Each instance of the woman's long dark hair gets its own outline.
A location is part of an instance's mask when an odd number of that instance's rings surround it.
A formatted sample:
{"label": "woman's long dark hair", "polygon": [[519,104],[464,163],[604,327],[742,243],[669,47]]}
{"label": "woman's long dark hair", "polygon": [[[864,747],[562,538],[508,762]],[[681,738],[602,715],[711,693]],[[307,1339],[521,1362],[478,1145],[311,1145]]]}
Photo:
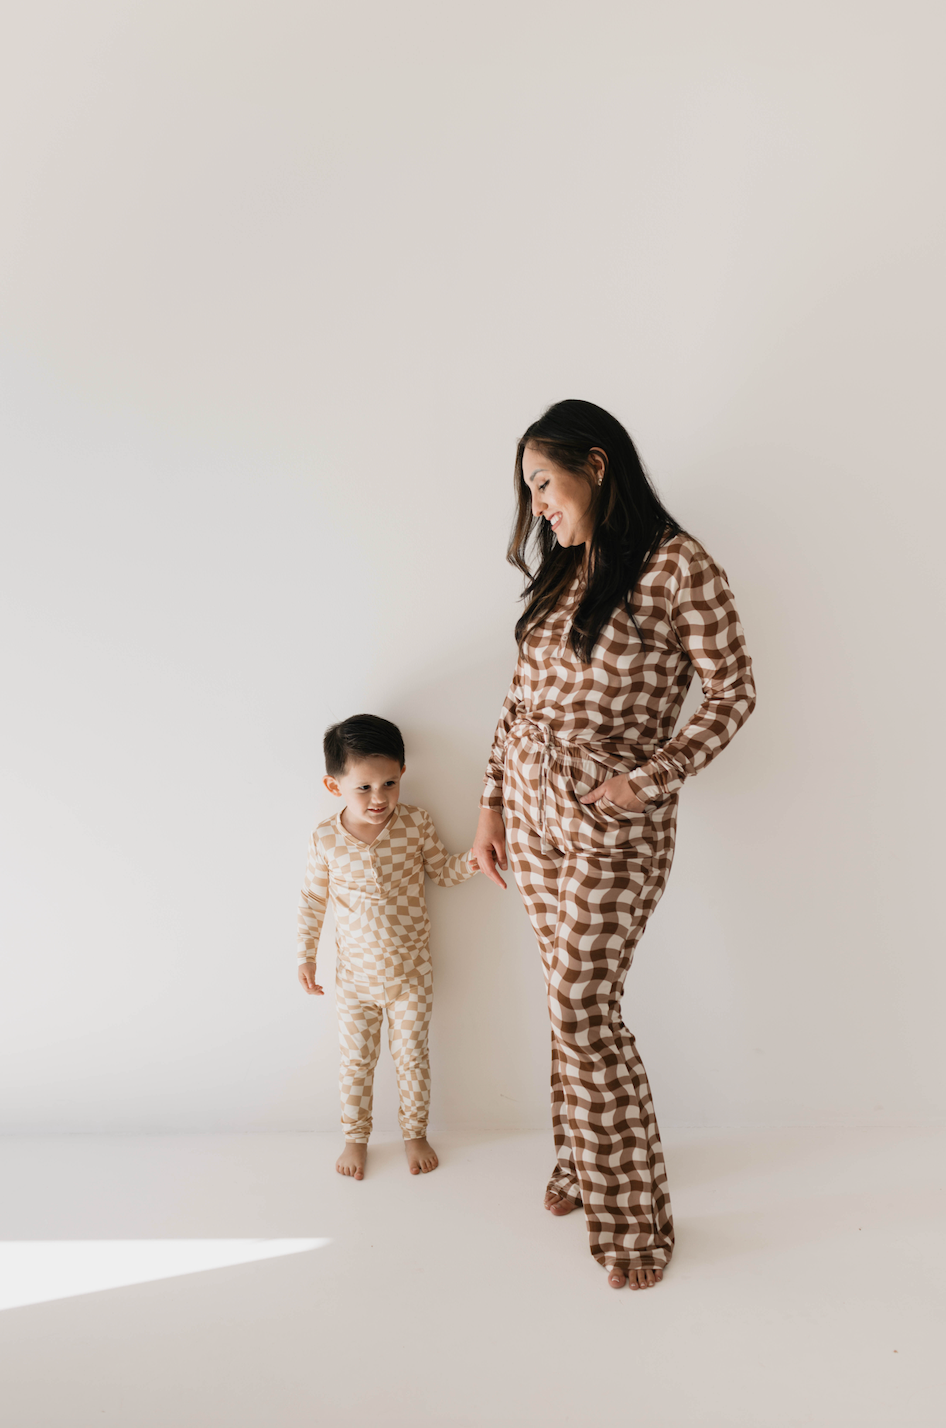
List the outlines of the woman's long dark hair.
{"label": "woman's long dark hair", "polygon": [[[579,400],[567,400],[554,404],[526,430],[518,444],[514,475],[518,509],[506,558],[528,577],[523,597],[527,604],[515,628],[518,642],[555,609],[581,561],[583,547],[560,547],[547,521],[532,515],[532,494],[523,477],[523,454],[527,445],[540,451],[557,465],[586,480],[592,495],[593,534],[588,546],[587,580],[570,632],[570,645],[582,663],[588,663],[601,633],[617,606],[623,603],[643,644],[643,638],[631,604],[638,582],[660,545],[682,529],[664,508],[642,464],[630,435],[614,417],[595,404]],[[604,454],[606,467],[600,486],[596,485],[589,456],[595,448]],[[529,560],[530,544],[539,562],[534,572]]]}

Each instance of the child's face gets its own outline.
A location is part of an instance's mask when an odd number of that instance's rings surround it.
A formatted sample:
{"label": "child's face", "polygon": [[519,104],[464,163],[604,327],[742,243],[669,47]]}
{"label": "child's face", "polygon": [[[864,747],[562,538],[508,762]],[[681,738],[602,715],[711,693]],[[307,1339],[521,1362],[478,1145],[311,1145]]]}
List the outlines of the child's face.
{"label": "child's face", "polygon": [[344,798],[347,806],[356,819],[367,824],[383,825],[398,803],[400,782],[404,769],[396,761],[382,756],[370,756],[350,760],[344,774],[337,778],[326,776],[323,783],[333,795]]}

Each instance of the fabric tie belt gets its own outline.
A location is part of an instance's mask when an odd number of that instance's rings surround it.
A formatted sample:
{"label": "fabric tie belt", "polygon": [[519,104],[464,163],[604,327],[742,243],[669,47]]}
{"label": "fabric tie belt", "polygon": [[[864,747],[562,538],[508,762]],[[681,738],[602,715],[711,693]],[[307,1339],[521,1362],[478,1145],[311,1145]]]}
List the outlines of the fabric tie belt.
{"label": "fabric tie belt", "polygon": [[627,774],[637,765],[616,760],[613,755],[593,755],[588,746],[557,737],[550,726],[539,723],[521,715],[510,728],[508,738],[520,737],[541,750],[538,785],[539,829],[544,844],[548,842],[547,818],[546,813],[548,780],[551,766],[555,761],[579,764],[594,780],[593,786],[604,781],[597,777],[602,768],[613,774]]}

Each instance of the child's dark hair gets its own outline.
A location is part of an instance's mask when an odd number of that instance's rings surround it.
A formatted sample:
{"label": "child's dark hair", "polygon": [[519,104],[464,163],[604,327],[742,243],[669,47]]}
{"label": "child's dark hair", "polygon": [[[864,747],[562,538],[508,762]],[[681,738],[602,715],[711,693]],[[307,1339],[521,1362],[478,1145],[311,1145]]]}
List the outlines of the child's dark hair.
{"label": "child's dark hair", "polygon": [[404,767],[405,753],[403,738],[396,725],[380,717],[368,714],[358,714],[326,729],[323,742],[326,773],[331,777],[337,778],[345,773],[352,756],[361,757],[382,756],[396,761],[399,767]]}

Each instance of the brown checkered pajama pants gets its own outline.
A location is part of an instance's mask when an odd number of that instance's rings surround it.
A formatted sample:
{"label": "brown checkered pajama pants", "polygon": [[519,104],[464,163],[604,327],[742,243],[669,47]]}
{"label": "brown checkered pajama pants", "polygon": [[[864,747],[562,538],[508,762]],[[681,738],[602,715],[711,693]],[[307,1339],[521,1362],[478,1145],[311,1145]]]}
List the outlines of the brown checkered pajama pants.
{"label": "brown checkered pajama pants", "polygon": [[666,880],[667,863],[611,854],[559,852],[512,810],[507,816],[507,844],[511,864],[539,943],[545,973],[552,1032],[552,1111],[557,1163],[548,1187],[584,1206],[592,1255],[606,1269],[666,1266],[673,1248],[673,1226],[662,1151],[645,1069],[621,1015],[621,997],[635,947]]}
{"label": "brown checkered pajama pants", "polygon": [[387,1012],[389,1047],[396,1070],[399,1098],[399,1122],[404,1140],[425,1138],[427,1129],[430,1090],[428,1031],[432,1002],[432,973],[429,969],[399,983],[381,985],[365,991],[339,975],[336,980],[336,997],[341,1057],[340,1073],[341,1121],[346,1141],[367,1143],[372,1127],[373,1076],[380,1052],[382,1017]]}

